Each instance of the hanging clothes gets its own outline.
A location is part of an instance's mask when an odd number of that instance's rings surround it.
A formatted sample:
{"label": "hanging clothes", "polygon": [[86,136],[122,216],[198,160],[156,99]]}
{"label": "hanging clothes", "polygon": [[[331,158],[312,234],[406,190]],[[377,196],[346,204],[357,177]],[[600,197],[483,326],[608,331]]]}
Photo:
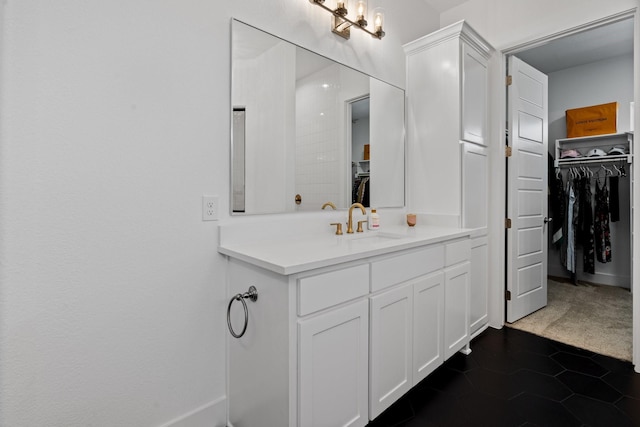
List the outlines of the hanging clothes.
{"label": "hanging clothes", "polygon": [[562,266],[567,267],[568,239],[567,241],[568,232],[568,228],[569,228],[567,219],[569,216],[569,204],[570,180],[568,180],[566,185],[563,189],[563,201],[562,205],[563,209],[563,216],[562,227],[559,233],[561,238],[558,240],[560,247],[560,259]]}
{"label": "hanging clothes", "polygon": [[610,218],[610,222],[616,222],[620,220],[620,214],[619,191],[618,189],[619,185],[619,178],[616,176],[609,176],[609,186],[610,194],[609,198]]}
{"label": "hanging clothes", "polygon": [[595,238],[595,248],[598,261],[604,263],[611,262],[611,247],[609,221],[609,209],[608,192],[606,186],[606,182],[600,187],[599,179],[596,180],[594,224]]}
{"label": "hanging clothes", "polygon": [[576,273],[575,243],[575,228],[577,220],[578,207],[576,203],[577,198],[574,189],[574,181],[569,181],[567,185],[567,191],[568,197],[566,222],[567,226],[566,241],[566,269],[572,273]]}
{"label": "hanging clothes", "polygon": [[585,177],[581,179],[581,193],[580,197],[581,205],[580,212],[582,220],[581,221],[581,233],[580,240],[583,251],[583,271],[591,274],[595,274],[595,240],[593,214],[592,201],[592,196],[590,179]]}
{"label": "hanging clothes", "polygon": [[364,205],[362,206],[369,207],[370,202],[369,199],[369,177],[360,177],[355,180],[352,191],[352,203],[360,203]]}
{"label": "hanging clothes", "polygon": [[560,246],[563,235],[563,226],[565,215],[565,189],[562,176],[559,172],[553,174],[553,162],[551,162],[550,171],[548,179],[549,183],[549,200],[550,211],[551,217],[555,219],[552,223],[552,235],[551,240],[554,245]]}

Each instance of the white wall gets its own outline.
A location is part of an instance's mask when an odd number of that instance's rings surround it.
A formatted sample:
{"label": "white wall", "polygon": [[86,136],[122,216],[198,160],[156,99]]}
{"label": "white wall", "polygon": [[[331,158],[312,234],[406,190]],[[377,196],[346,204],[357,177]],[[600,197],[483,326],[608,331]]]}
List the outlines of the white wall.
{"label": "white wall", "polygon": [[470,0],[465,3],[442,13],[440,17],[440,26],[445,26],[454,22],[464,19],[490,43],[498,50],[513,46],[556,33],[566,29],[585,24],[639,6],[638,0],[612,0],[604,2],[599,0],[564,0],[560,1],[552,0],[527,1],[497,0]]}
{"label": "white wall", "polygon": [[[633,99],[633,55],[627,55],[567,69],[549,74],[549,149],[553,154],[556,138],[566,138],[566,118],[565,111],[569,109],[611,102],[619,102],[618,118],[618,132],[629,131],[629,104]],[[612,262],[605,264],[595,261],[595,275],[582,273],[582,248],[578,252],[578,279],[598,283],[630,288],[631,279],[630,186],[629,178],[620,178],[619,183],[620,209],[620,222],[610,222],[612,250]],[[548,256],[548,274],[556,276],[569,277],[568,273],[560,263],[559,250],[554,246],[550,246]],[[591,191],[595,195],[595,187]]]}
{"label": "white wall", "polygon": [[357,120],[352,124],[352,150],[351,155],[352,161],[357,162],[364,159],[364,145],[369,144],[370,140],[370,132],[369,128],[370,126],[370,122],[369,117],[364,117]]}
{"label": "white wall", "polygon": [[0,358],[0,426],[220,426],[225,422],[225,314],[227,301],[223,258],[217,254],[217,222],[201,222],[201,195],[219,194],[221,221],[229,221],[230,21],[232,16],[402,87],[404,83],[404,56],[401,46],[410,32],[428,33],[436,28],[438,17],[420,0],[413,0],[400,9],[392,0],[369,1],[387,7],[387,36],[380,42],[356,31],[348,42],[329,33],[329,15],[306,1],[133,0],[125,2],[6,0],[0,3],[2,42],[0,56]]}
{"label": "white wall", "polygon": [[612,102],[618,102],[618,132],[629,131],[630,119],[630,103],[633,99],[633,55],[624,55],[589,64],[555,72],[548,75],[549,79],[549,149],[553,150],[555,146],[555,140],[559,138],[566,138],[566,110],[576,108]]}

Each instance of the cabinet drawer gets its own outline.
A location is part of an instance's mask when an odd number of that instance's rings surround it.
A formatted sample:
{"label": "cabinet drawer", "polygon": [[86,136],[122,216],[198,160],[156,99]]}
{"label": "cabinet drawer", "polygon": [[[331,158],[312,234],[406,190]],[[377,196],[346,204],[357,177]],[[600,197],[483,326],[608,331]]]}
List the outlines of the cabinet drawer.
{"label": "cabinet drawer", "polygon": [[394,257],[372,262],[371,292],[374,292],[434,271],[440,269],[444,266],[444,247],[441,245],[433,245],[418,250]]}
{"label": "cabinet drawer", "polygon": [[470,260],[470,255],[471,247],[469,239],[465,239],[454,242],[446,244],[445,250],[446,254],[445,256],[446,266],[449,266]]}
{"label": "cabinet drawer", "polygon": [[369,290],[369,264],[361,265],[308,277],[298,279],[298,315],[303,316],[364,295],[368,294]]}

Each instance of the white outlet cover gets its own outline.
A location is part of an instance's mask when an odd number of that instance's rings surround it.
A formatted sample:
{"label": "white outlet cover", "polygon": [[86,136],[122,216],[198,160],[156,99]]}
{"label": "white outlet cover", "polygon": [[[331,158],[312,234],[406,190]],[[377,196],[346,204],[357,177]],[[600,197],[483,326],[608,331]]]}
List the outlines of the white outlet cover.
{"label": "white outlet cover", "polygon": [[202,217],[203,221],[219,220],[219,196],[202,196]]}

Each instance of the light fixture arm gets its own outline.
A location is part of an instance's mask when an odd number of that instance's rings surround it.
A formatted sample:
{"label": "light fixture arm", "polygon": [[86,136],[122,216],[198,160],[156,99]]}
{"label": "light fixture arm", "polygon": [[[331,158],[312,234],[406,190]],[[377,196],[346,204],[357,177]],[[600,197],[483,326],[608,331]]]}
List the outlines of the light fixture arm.
{"label": "light fixture arm", "polygon": [[327,11],[333,15],[332,30],[334,33],[348,40],[350,36],[350,28],[355,27],[367,33],[373,37],[381,40],[385,36],[385,32],[381,28],[377,31],[373,32],[365,28],[368,22],[364,19],[354,21],[347,17],[347,10],[344,8],[334,10],[324,5],[325,0],[309,0],[309,2],[318,6]]}

